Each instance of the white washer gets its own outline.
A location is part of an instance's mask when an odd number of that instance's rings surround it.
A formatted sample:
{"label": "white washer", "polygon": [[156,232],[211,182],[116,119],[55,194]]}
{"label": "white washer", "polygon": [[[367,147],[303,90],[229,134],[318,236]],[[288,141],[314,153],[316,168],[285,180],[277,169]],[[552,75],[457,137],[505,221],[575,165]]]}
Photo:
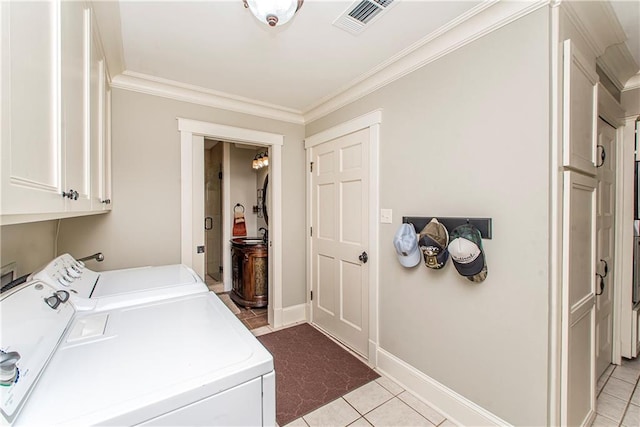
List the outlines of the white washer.
{"label": "white washer", "polygon": [[217,425],[232,426],[275,425],[275,381],[272,356],[213,293],[202,293],[98,312],[78,312],[69,302],[60,302],[54,309],[44,299],[64,299],[64,292],[58,292],[61,298],[54,296],[56,288],[38,280],[28,282],[2,296],[0,307],[2,318],[0,345],[2,359],[0,372],[7,385],[0,387],[2,422],[14,425]]}
{"label": "white washer", "polygon": [[96,311],[105,310],[181,296],[209,292],[206,285],[193,270],[181,264],[160,266],[135,268],[97,272],[91,270],[68,254],[63,254],[54,259],[39,271],[32,274],[29,279],[38,279],[59,289],[69,291],[71,295],[71,300],[77,309],[84,311],[89,310]]}

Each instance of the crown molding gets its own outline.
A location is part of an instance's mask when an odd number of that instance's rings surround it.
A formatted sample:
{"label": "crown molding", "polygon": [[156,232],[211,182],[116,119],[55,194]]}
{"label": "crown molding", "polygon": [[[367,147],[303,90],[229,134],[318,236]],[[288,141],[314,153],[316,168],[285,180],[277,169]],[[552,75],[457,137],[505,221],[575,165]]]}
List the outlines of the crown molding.
{"label": "crown molding", "polygon": [[608,1],[562,1],[561,5],[566,12],[569,18],[576,26],[581,35],[584,37],[595,57],[599,57],[603,55],[609,46],[625,43],[626,39],[626,35],[614,12],[612,7]]}
{"label": "crown molding", "polygon": [[597,58],[597,63],[600,67],[607,75],[619,90],[625,90],[628,82],[637,73],[640,68],[631,54],[626,44],[615,44],[607,48],[604,54]]}
{"label": "crown molding", "polygon": [[625,42],[627,37],[610,3],[606,1],[562,1],[561,3],[569,18],[576,27],[581,35],[586,41],[597,60],[598,64],[619,90],[627,90],[627,83],[638,71],[640,67],[631,54]]}
{"label": "crown molding", "polygon": [[352,82],[340,91],[322,100],[303,111],[305,123],[316,120],[379,89],[475,40],[549,4],[549,0],[530,2],[498,2],[491,0],[481,4],[464,15],[426,37],[375,69]]}
{"label": "crown molding", "polygon": [[633,90],[638,89],[640,89],[640,72],[633,76],[626,82],[625,87],[623,91]]}
{"label": "crown molding", "polygon": [[153,95],[175,100],[257,116],[297,124],[304,124],[304,118],[299,111],[242,97],[211,90],[197,86],[130,71],[126,71],[112,78],[111,86],[115,88]]}

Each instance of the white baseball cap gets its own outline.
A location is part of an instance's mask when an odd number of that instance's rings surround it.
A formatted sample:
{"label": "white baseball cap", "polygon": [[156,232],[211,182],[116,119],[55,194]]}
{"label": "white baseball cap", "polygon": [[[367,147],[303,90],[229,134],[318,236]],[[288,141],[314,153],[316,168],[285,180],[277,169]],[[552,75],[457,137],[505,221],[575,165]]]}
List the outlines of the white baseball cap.
{"label": "white baseball cap", "polygon": [[412,224],[406,223],[402,223],[395,235],[393,241],[397,254],[399,262],[405,267],[414,267],[420,263],[421,257],[421,253],[418,244],[418,237]]}

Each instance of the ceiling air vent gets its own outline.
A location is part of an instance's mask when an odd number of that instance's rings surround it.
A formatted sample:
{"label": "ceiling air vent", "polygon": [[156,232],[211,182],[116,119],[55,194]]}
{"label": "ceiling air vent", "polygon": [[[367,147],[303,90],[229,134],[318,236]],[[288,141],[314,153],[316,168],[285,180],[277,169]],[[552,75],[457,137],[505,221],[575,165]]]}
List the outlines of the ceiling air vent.
{"label": "ceiling air vent", "polygon": [[366,28],[376,20],[394,4],[394,0],[357,0],[340,16],[334,21],[334,25],[347,31],[353,34],[358,34]]}

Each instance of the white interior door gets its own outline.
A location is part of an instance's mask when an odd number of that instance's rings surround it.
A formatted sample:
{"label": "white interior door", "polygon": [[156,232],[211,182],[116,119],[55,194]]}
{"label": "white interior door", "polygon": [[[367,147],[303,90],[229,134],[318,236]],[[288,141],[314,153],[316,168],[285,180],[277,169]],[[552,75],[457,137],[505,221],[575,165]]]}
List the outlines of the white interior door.
{"label": "white interior door", "polygon": [[595,280],[596,189],[596,179],[573,171],[565,171],[564,176],[564,196],[563,271],[562,335],[563,342],[562,369],[562,425],[584,425],[593,417],[595,409]]}
{"label": "white interior door", "polygon": [[369,316],[369,270],[366,255],[369,245],[369,128],[328,141],[312,148],[312,163],[312,304],[313,322],[351,348],[366,357],[368,352]]}
{"label": "white interior door", "polygon": [[598,161],[601,166],[597,168],[598,201],[596,246],[597,250],[597,265],[596,290],[598,295],[596,299],[596,374],[598,378],[606,369],[612,361],[613,328],[614,268],[614,252],[615,182],[616,149],[615,140],[615,129],[601,119],[598,120]]}

